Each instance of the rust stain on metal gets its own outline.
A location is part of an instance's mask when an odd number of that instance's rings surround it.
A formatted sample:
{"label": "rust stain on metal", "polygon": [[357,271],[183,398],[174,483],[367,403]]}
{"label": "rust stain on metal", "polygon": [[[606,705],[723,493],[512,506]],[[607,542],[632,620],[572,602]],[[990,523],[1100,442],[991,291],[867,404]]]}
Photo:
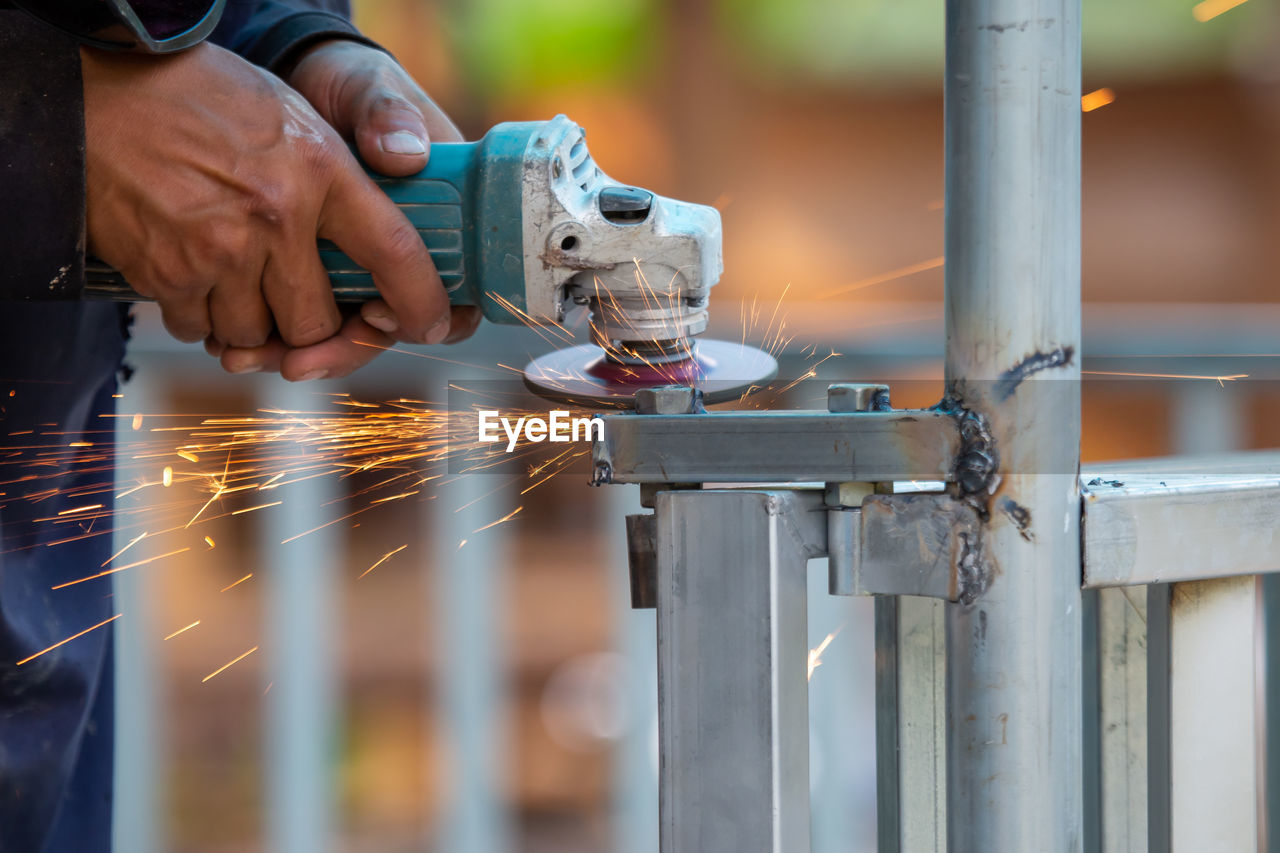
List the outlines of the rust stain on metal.
{"label": "rust stain on metal", "polygon": [[1040,371],[1070,364],[1074,354],[1074,348],[1066,345],[1046,352],[1037,352],[1028,356],[1016,365],[1001,374],[996,387],[996,396],[1001,401],[1007,400],[1026,378]]}
{"label": "rust stain on metal", "polygon": [[1030,510],[1008,497],[1002,497],[999,502],[999,508],[1015,525],[1023,539],[1029,542],[1034,541],[1034,535],[1031,530],[1031,515]]}
{"label": "rust stain on metal", "polygon": [[957,531],[955,537],[955,546],[954,563],[956,570],[958,593],[957,600],[962,604],[971,605],[978,601],[990,587],[992,581],[998,573],[994,564],[984,552],[979,534],[967,531]]}

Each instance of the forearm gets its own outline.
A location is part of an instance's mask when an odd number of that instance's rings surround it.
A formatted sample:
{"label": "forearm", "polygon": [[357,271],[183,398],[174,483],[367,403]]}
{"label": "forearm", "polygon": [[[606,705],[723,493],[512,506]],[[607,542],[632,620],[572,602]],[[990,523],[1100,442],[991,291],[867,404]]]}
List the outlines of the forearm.
{"label": "forearm", "polygon": [[0,6],[0,120],[0,274],[0,299],[56,298],[77,293],[82,282],[85,235],[85,169],[83,99],[78,45],[71,39],[20,12]]}

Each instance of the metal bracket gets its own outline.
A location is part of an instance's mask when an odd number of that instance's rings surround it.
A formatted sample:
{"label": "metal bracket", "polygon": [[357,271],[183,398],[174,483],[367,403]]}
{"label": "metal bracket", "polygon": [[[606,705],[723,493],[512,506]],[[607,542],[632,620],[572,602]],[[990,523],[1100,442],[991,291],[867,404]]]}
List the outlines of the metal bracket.
{"label": "metal bracket", "polygon": [[955,601],[963,599],[970,578],[981,576],[981,522],[976,509],[947,495],[934,494],[869,495],[858,509],[828,509],[828,554],[830,562],[830,593],[840,595],[917,595]]}

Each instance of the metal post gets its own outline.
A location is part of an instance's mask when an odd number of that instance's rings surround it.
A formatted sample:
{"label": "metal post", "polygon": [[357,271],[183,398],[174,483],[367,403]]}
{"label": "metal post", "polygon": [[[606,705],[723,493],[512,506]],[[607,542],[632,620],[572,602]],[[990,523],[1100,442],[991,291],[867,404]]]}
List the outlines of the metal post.
{"label": "metal post", "polygon": [[511,494],[500,477],[465,472],[439,485],[436,499],[426,503],[427,524],[432,536],[430,591],[434,627],[430,635],[441,661],[439,690],[446,761],[433,769],[444,798],[434,832],[435,849],[457,853],[502,853],[512,848],[512,826],[504,795],[511,752],[508,738],[501,630],[503,568],[509,561],[507,525],[480,530],[510,512]]}
{"label": "metal post", "polygon": [[657,500],[659,734],[660,744],[660,849],[665,853],[794,853],[810,850],[807,692],[806,597],[807,557],[825,547],[825,524],[821,544],[808,549],[799,529],[818,513],[798,511],[794,495],[784,491],[695,490],[659,493]]}
{"label": "metal post", "polygon": [[641,511],[636,488],[615,488],[606,490],[605,512],[611,537],[611,555],[618,555],[610,563],[615,620],[615,649],[627,663],[623,685],[628,723],[626,732],[614,748],[611,850],[615,853],[658,853],[658,785],[654,743],[657,715],[656,615],[653,609],[632,609],[625,528],[615,520]]}
{"label": "metal post", "polygon": [[[168,847],[162,804],[162,778],[166,737],[164,706],[164,669],[157,653],[157,639],[165,634],[158,623],[154,577],[136,569],[115,574],[112,581],[118,611],[129,615],[114,624],[115,722],[115,753],[119,760],[114,763],[112,849],[156,853]],[[139,434],[131,429],[132,415],[169,411],[168,407],[156,402],[154,379],[126,386],[116,420],[117,494],[134,485],[128,478],[130,445],[137,442]],[[136,533],[131,530],[116,532],[112,554],[125,547]],[[152,365],[143,360],[142,368],[150,377]]]}
{"label": "metal post", "polygon": [[946,118],[946,383],[965,437],[957,473],[961,492],[990,513],[961,601],[947,608],[948,759],[947,810],[949,848],[958,851],[1068,851],[1082,848],[1081,580],[1079,539],[1080,173],[1080,0],[947,0],[945,100]]}
{"label": "metal post", "polygon": [[[267,849],[279,853],[321,853],[333,849],[336,818],[334,735],[337,719],[338,676],[334,666],[337,556],[340,552],[334,528],[326,528],[284,544],[285,539],[320,525],[320,512],[333,490],[332,478],[318,478],[301,487],[309,492],[290,495],[273,514],[263,516],[263,539],[260,553],[265,577],[265,651],[270,688],[265,700],[265,745]],[[270,378],[257,386],[262,398],[290,410],[308,411],[316,408],[316,390]]]}
{"label": "metal post", "polygon": [[939,600],[913,596],[880,596],[875,599],[875,636],[877,735],[877,822],[880,853],[946,853],[946,796],[945,643],[944,603]]}
{"label": "metal post", "polygon": [[1172,585],[1169,640],[1169,740],[1170,832],[1174,851],[1261,850],[1259,832],[1260,778],[1264,748],[1258,736],[1255,673],[1260,583],[1258,577],[1242,576]]}

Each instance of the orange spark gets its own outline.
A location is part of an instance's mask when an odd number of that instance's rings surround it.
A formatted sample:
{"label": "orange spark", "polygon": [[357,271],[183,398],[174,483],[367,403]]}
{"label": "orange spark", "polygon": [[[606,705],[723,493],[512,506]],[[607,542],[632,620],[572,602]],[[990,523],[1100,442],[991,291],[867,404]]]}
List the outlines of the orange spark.
{"label": "orange spark", "polygon": [[42,655],[108,624],[119,618],[123,614],[117,614],[93,626],[89,627],[21,660],[17,661],[15,665],[20,666],[25,664]]}
{"label": "orange spark", "polygon": [[210,549],[212,549],[217,545],[211,536],[206,535],[203,540],[206,542]]}
{"label": "orange spark", "polygon": [[389,552],[384,555],[360,575],[357,579],[362,578],[384,563],[391,557],[407,548],[407,543]]}
{"label": "orange spark", "polygon": [[147,532],[144,531],[133,539],[106,561],[102,563],[100,567],[104,567],[119,557],[135,544],[147,536]]}
{"label": "orange spark", "polygon": [[1246,2],[1246,0],[1203,0],[1192,8],[1192,16],[1199,22],[1206,22]]}
{"label": "orange spark", "polygon": [[1081,108],[1083,112],[1089,112],[1110,104],[1115,101],[1116,96],[1113,90],[1109,88],[1103,87],[1083,95],[1081,99]]}
{"label": "orange spark", "polygon": [[201,624],[201,620],[197,619],[184,627],[179,629],[164,637],[165,641],[172,639]]}
{"label": "orange spark", "polygon": [[255,645],[247,651],[215,670],[202,679],[201,683],[205,683],[240,661],[257,651],[260,647]]}
{"label": "orange spark", "polygon": [[253,573],[251,572],[230,584],[222,588],[219,592],[225,592],[248,580],[253,577]]}
{"label": "orange spark", "polygon": [[173,480],[173,470],[171,466],[165,466],[162,475],[162,482],[165,487],[171,487]]}
{"label": "orange spark", "polygon": [[189,551],[189,546],[180,549],[122,566],[116,567],[88,576],[53,586],[50,590],[57,590],[133,568],[148,564],[155,561]]}
{"label": "orange spark", "polygon": [[825,298],[866,288],[913,275],[917,273],[944,266],[944,257],[941,256],[896,269],[818,294],[818,298]]}
{"label": "orange spark", "polygon": [[57,512],[57,516],[64,516],[83,512],[103,508],[103,504],[93,504],[65,510]]}
{"label": "orange spark", "polygon": [[240,515],[262,509],[280,505],[283,501],[276,501],[274,502],[258,505],[233,511],[230,515]]}
{"label": "orange spark", "polygon": [[198,456],[195,454],[185,450],[177,450],[176,454],[180,457],[190,462],[194,463],[199,461]]}
{"label": "orange spark", "polygon": [[138,413],[133,416],[132,423],[132,429],[136,431],[140,430],[143,424],[144,418],[143,413]]}
{"label": "orange spark", "polygon": [[1171,379],[1210,380],[1217,381],[1219,385],[1224,385],[1224,382],[1247,378],[1249,374],[1211,375],[1202,375],[1159,373],[1129,372],[1099,371],[1082,371],[1081,374],[1104,376]]}
{"label": "orange spark", "polygon": [[522,504],[509,514],[474,531],[473,531],[472,535],[494,527],[510,520],[523,510]]}

